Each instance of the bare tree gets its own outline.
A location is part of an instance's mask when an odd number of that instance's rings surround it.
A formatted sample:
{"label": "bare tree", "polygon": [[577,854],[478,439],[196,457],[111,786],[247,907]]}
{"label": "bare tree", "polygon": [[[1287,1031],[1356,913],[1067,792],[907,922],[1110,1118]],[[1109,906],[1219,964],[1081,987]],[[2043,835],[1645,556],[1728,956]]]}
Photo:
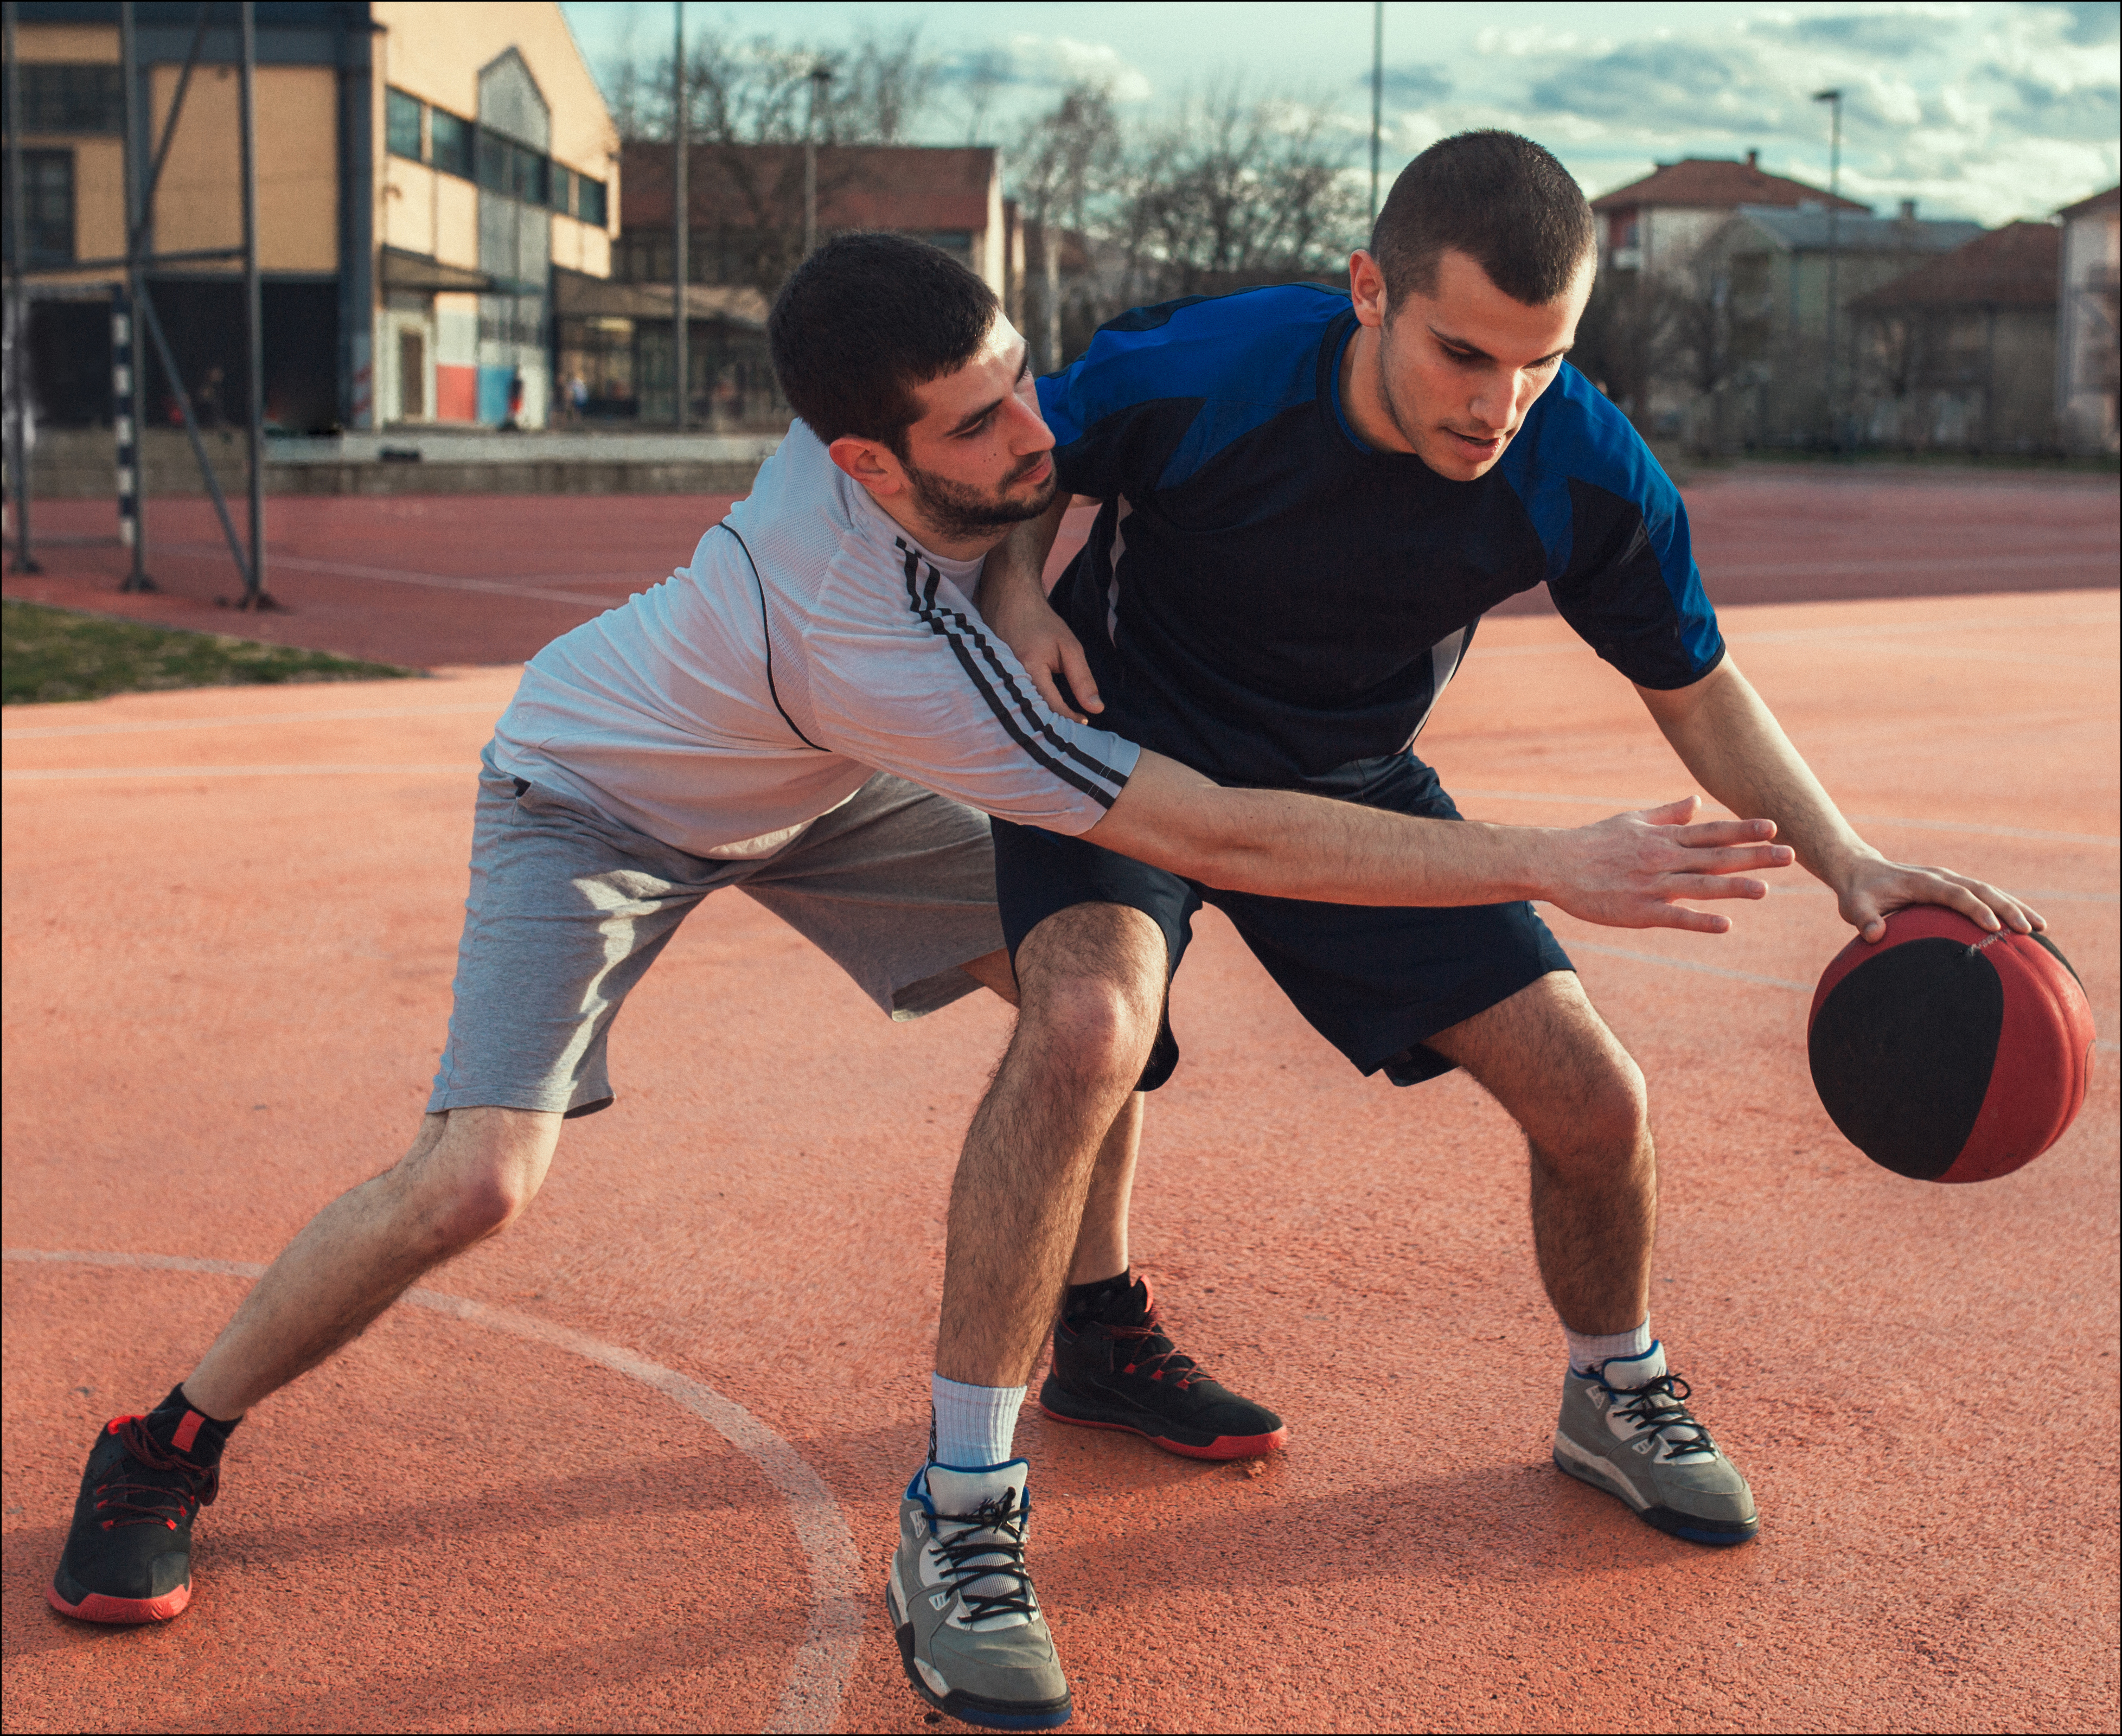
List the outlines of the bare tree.
{"label": "bare tree", "polygon": [[1012,71],[1011,57],[1004,51],[989,48],[980,52],[966,63],[960,78],[961,97],[968,114],[965,142],[970,147],[986,142],[993,106],[1003,86],[1008,82]]}
{"label": "bare tree", "polygon": [[1016,156],[1014,181],[1034,244],[1040,290],[1027,315],[1040,366],[1049,371],[1063,362],[1062,266],[1065,231],[1073,231],[1078,250],[1087,249],[1095,216],[1114,189],[1123,161],[1122,136],[1109,90],[1099,83],[1079,82],[1067,88],[1054,108],[1029,126]]}
{"label": "bare tree", "polygon": [[1364,210],[1359,190],[1345,175],[1345,154],[1331,130],[1325,107],[1251,96],[1232,83],[1186,100],[1131,157],[1125,199],[1116,224],[1124,251],[1126,292],[1135,300],[1234,289],[1260,282],[1343,274],[1348,250],[1360,241]]}

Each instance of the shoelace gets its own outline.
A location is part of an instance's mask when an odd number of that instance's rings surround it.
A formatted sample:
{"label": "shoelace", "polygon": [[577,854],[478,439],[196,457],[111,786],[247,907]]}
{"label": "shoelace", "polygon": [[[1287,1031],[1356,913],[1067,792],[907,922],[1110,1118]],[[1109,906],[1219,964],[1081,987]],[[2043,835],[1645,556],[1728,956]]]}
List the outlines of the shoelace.
{"label": "shoelace", "polygon": [[[202,1506],[213,1504],[218,1494],[218,1464],[203,1468],[178,1455],[163,1450],[147,1430],[144,1416],[116,1418],[110,1426],[129,1456],[114,1467],[110,1478],[96,1486],[95,1509],[105,1531],[121,1526],[153,1524],[175,1531],[180,1520],[190,1520]],[[136,1467],[160,1474],[154,1481],[144,1481],[126,1475]]]}
{"label": "shoelace", "polygon": [[1192,1358],[1176,1351],[1176,1345],[1164,1334],[1153,1309],[1143,1324],[1130,1326],[1108,1325],[1104,1328],[1115,1339],[1129,1346],[1123,1353],[1129,1358],[1119,1371],[1127,1374],[1145,1374],[1153,1381],[1171,1377],[1176,1386],[1183,1392],[1195,1380],[1208,1378]]}
{"label": "shoelace", "polygon": [[[942,1563],[944,1580],[960,1597],[969,1626],[986,1619],[1007,1615],[1035,1616],[1037,1612],[1024,1558],[1029,1501],[1019,1502],[1017,1490],[1012,1489],[984,1500],[970,1516],[936,1515],[934,1547]],[[992,1580],[1007,1582],[1016,1589],[997,1591],[975,1591],[974,1585]],[[963,1528],[946,1535],[944,1526]]]}
{"label": "shoelace", "polygon": [[1656,1431],[1666,1449],[1663,1457],[1666,1462],[1685,1458],[1715,1455],[1717,1451],[1708,1428],[1693,1417],[1684,1403],[1692,1390],[1683,1379],[1668,1374],[1634,1389],[1606,1388],[1615,1399],[1614,1414],[1639,1426]]}

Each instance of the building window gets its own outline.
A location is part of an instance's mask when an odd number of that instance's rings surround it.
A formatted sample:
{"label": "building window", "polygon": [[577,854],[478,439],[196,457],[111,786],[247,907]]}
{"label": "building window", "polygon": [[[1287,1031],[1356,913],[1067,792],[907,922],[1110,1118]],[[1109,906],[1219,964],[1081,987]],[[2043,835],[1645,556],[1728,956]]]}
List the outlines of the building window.
{"label": "building window", "polygon": [[472,124],[438,108],[431,109],[432,164],[436,169],[469,180],[474,178],[475,130]]}
{"label": "building window", "polygon": [[540,152],[482,128],[477,132],[478,184],[487,191],[508,195],[541,207],[547,203],[548,189],[547,160]]}
{"label": "building window", "polygon": [[563,215],[572,215],[572,184],[574,178],[570,170],[556,163],[550,166],[549,203],[555,212]]}
{"label": "building window", "polygon": [[973,236],[970,231],[938,231],[928,233],[921,238],[966,264],[971,264]]}
{"label": "building window", "polygon": [[[29,268],[71,264],[76,258],[73,152],[69,150],[23,150],[21,154],[24,204],[22,227]],[[13,259],[14,224],[0,224],[0,235],[10,264]]]}
{"label": "building window", "polygon": [[114,64],[21,63],[18,68],[23,102],[22,131],[32,133],[117,133],[123,130],[123,90],[120,68]]}
{"label": "building window", "polygon": [[577,214],[581,222],[596,227],[603,228],[607,226],[606,189],[603,182],[579,175],[576,177],[577,190]]}
{"label": "building window", "polygon": [[394,88],[386,90],[386,142],[389,153],[416,161],[423,161],[422,138],[422,103],[417,99]]}

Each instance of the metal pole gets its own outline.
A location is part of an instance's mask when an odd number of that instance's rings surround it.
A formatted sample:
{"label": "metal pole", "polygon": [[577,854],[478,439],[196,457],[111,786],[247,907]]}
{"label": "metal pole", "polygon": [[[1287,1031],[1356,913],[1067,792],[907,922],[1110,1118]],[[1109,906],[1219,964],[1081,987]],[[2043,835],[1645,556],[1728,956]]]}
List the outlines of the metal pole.
{"label": "metal pole", "polygon": [[114,380],[119,400],[114,404],[119,536],[130,549],[131,564],[121,592],[152,592],[158,588],[145,571],[144,490],[146,408],[146,372],[133,326],[142,272],[139,266],[152,228],[143,204],[140,171],[141,128],[138,111],[138,68],[133,3],[124,0],[119,8],[121,63],[123,185],[128,241],[121,308],[114,310]]}
{"label": "metal pole", "polygon": [[7,312],[7,412],[9,418],[8,456],[16,538],[16,567],[18,573],[35,574],[42,571],[31,553],[28,404],[29,393],[27,329],[29,310],[26,272],[29,267],[23,217],[24,195],[20,147],[21,96],[16,34],[16,9],[15,0],[4,0],[4,49],[7,121],[6,142],[9,238],[12,267]]}
{"label": "metal pole", "polygon": [[689,404],[689,342],[688,295],[689,238],[688,122],[685,59],[685,0],[674,0],[673,167],[673,345],[675,427],[681,432],[687,427]]}
{"label": "metal pole", "polygon": [[1816,93],[1814,100],[1829,102],[1831,114],[1830,195],[1828,208],[1828,255],[1825,320],[1827,352],[1825,376],[1830,448],[1839,451],[1842,441],[1838,404],[1839,393],[1837,339],[1839,287],[1839,183],[1840,119],[1843,91],[1837,88]]}
{"label": "metal pole", "polygon": [[264,418],[262,317],[257,222],[257,174],[255,124],[255,77],[256,54],[255,0],[241,0],[241,57],[240,100],[245,301],[249,351],[247,438],[249,497],[249,561],[245,574],[245,589],[237,607],[263,609],[278,606],[265,590],[265,538],[262,465]]}
{"label": "metal pole", "polygon": [[1382,93],[1382,46],[1384,0],[1374,0],[1374,46],[1372,86],[1373,100],[1370,147],[1370,218],[1374,226],[1380,205]]}
{"label": "metal pole", "polygon": [[833,75],[823,64],[815,64],[809,75],[810,93],[805,144],[804,222],[804,258],[807,259],[816,250],[817,236],[817,185],[816,135],[819,97]]}

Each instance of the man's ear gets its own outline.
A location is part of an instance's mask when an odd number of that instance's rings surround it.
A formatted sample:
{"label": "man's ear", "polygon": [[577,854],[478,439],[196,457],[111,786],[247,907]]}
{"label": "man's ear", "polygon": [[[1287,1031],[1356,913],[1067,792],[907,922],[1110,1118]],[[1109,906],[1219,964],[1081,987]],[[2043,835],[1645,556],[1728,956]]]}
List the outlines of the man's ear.
{"label": "man's ear", "polygon": [[1383,327],[1389,310],[1384,275],[1376,260],[1367,250],[1358,250],[1350,257],[1349,271],[1352,300],[1360,323],[1374,327]]}
{"label": "man's ear", "polygon": [[829,445],[827,451],[833,462],[851,478],[877,496],[886,497],[900,492],[905,486],[904,469],[895,455],[882,442],[853,436],[843,436]]}

